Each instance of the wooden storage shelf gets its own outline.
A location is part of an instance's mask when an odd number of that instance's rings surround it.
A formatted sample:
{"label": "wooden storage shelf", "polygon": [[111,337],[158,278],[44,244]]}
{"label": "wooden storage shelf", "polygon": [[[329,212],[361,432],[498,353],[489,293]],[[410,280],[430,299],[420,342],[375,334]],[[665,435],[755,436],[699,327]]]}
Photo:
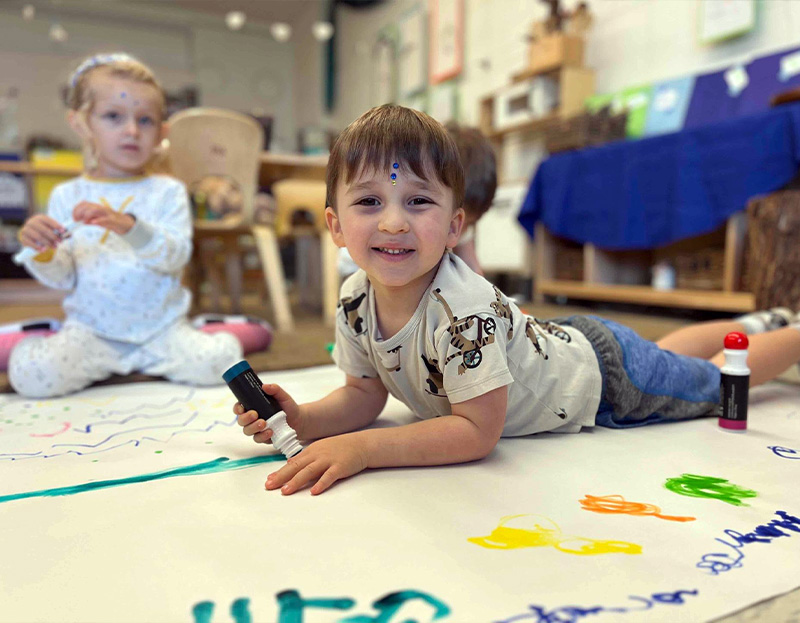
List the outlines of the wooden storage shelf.
{"label": "wooden storage shelf", "polygon": [[[745,212],[739,212],[730,219],[723,228],[713,233],[679,242],[657,250],[639,251],[611,251],[600,249],[592,244],[583,244],[583,280],[558,279],[558,255],[565,247],[563,241],[549,233],[541,223],[537,225],[535,244],[535,276],[534,289],[537,296],[564,296],[578,299],[740,313],[755,310],[755,298],[753,293],[738,291],[741,280],[741,262],[746,222]],[[680,254],[715,248],[723,258],[719,279],[720,289],[695,289],[681,288],[662,290],[651,287],[651,270],[654,263]]]}

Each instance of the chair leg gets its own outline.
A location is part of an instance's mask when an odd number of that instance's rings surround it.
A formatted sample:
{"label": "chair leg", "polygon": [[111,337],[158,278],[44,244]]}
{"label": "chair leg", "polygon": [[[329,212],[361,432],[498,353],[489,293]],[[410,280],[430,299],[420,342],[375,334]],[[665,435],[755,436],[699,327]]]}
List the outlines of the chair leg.
{"label": "chair leg", "polygon": [[226,272],[228,291],[230,299],[230,306],[232,313],[237,314],[241,313],[242,309],[242,305],[241,301],[242,295],[243,270],[242,265],[242,258],[240,253],[237,239],[226,243],[225,254]]}
{"label": "chair leg", "polygon": [[339,293],[338,252],[339,248],[334,243],[329,232],[326,231],[321,233],[322,276],[323,296],[323,317],[327,325],[334,325],[336,320],[336,315]]}
{"label": "chair leg", "polygon": [[265,280],[272,302],[277,330],[286,332],[294,330],[294,323],[289,304],[284,275],[276,236],[272,228],[264,226],[253,226],[253,235],[256,242]]}

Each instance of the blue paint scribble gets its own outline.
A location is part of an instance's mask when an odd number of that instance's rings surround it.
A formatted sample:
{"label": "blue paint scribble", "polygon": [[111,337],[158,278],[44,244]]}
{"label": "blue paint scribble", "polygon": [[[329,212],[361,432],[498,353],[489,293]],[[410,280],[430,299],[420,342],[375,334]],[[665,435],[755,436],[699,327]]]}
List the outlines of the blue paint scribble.
{"label": "blue paint scribble", "polygon": [[593,615],[600,615],[606,613],[613,613],[617,614],[648,610],[659,604],[668,605],[684,605],[686,596],[698,596],[698,590],[679,590],[674,592],[654,593],[650,597],[632,596],[627,597],[639,607],[617,607],[593,606],[589,607],[569,606],[563,606],[549,611],[543,606],[536,604],[529,604],[530,612],[513,616],[495,623],[513,623],[517,621],[524,621],[536,623],[577,623],[580,619]]}
{"label": "blue paint scribble", "polygon": [[780,518],[758,526],[751,532],[743,534],[737,531],[729,529],[723,530],[730,539],[718,538],[714,539],[732,551],[725,552],[717,552],[704,555],[696,567],[707,571],[713,576],[742,566],[742,562],[745,557],[743,546],[752,543],[771,543],[774,539],[794,536],[790,533],[800,533],[800,518],[793,516],[781,510],[775,512]]}
{"label": "blue paint scribble", "polygon": [[[780,446],[768,446],[769,449],[773,451],[774,454],[782,458],[793,460],[800,460],[800,453],[793,449]],[[793,456],[787,456],[789,455],[795,455]]]}

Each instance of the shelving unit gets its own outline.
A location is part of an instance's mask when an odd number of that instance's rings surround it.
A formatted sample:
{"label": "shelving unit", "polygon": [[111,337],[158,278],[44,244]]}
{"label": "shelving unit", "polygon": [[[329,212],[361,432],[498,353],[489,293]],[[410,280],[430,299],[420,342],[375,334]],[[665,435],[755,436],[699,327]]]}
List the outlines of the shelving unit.
{"label": "shelving unit", "polygon": [[[691,239],[658,250],[629,252],[605,250],[591,244],[584,245],[559,239],[548,232],[542,224],[538,225],[529,255],[533,258],[534,292],[537,300],[547,296],[567,297],[576,299],[740,313],[755,310],[755,296],[749,292],[741,291],[742,256],[745,242],[746,219],[743,211],[730,219],[723,228],[712,234]],[[501,105],[512,106],[501,89],[489,94],[480,101],[480,128],[493,144],[497,158],[499,172],[503,171],[504,142],[512,135],[537,139],[564,119],[583,112],[585,99],[594,94],[594,72],[582,66],[582,46],[573,40],[568,46],[565,41],[556,58],[550,55],[546,64],[539,63],[512,76],[512,85],[539,77],[548,77],[558,84],[557,110],[500,128],[495,127],[496,107],[500,98]],[[715,248],[714,258],[722,257],[720,273],[713,281],[720,283],[717,289],[685,287],[668,290],[655,289],[651,286],[653,265],[660,260],[674,258],[682,254],[702,251]]]}
{"label": "shelving unit", "polygon": [[[558,279],[556,272],[556,263],[565,243],[548,232],[542,224],[537,225],[534,243],[535,273],[534,289],[537,297],[558,296],[586,300],[738,313],[755,310],[755,298],[752,293],[740,291],[742,257],[745,241],[746,216],[743,211],[730,218],[723,228],[712,234],[686,240],[658,250],[625,252],[603,250],[592,244],[582,245],[583,275],[581,279]],[[696,289],[682,288],[666,290],[650,287],[652,265],[658,260],[673,257],[677,254],[704,248],[720,249],[724,256],[720,289]]]}

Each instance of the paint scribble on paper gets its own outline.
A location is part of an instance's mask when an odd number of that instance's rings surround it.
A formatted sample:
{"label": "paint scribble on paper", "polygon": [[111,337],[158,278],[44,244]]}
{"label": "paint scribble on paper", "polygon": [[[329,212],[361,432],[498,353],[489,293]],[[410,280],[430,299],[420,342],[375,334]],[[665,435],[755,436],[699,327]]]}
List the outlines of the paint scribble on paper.
{"label": "paint scribble on paper", "polygon": [[629,554],[639,554],[643,551],[640,545],[623,541],[594,539],[563,534],[560,528],[551,520],[543,516],[530,514],[520,514],[502,518],[498,527],[494,529],[490,535],[482,537],[471,537],[467,539],[471,543],[490,549],[511,549],[533,547],[553,547],[559,551],[570,554],[583,556],[614,553]]}
{"label": "paint scribble on paper", "polygon": [[774,454],[782,458],[789,459],[800,460],[800,452],[791,448],[784,447],[780,446],[768,446],[769,449],[773,451]]}
{"label": "paint scribble on paper", "polygon": [[626,514],[636,516],[651,516],[665,520],[679,522],[684,522],[693,521],[697,518],[686,516],[675,516],[662,514],[659,507],[651,504],[627,501],[620,495],[594,496],[587,494],[579,502],[584,510],[604,514]]}
{"label": "paint scribble on paper", "polygon": [[725,479],[712,476],[707,476],[684,473],[679,477],[667,479],[664,485],[667,489],[677,494],[692,497],[698,497],[719,500],[735,506],[749,506],[742,500],[758,496],[757,492],[734,484]]}

